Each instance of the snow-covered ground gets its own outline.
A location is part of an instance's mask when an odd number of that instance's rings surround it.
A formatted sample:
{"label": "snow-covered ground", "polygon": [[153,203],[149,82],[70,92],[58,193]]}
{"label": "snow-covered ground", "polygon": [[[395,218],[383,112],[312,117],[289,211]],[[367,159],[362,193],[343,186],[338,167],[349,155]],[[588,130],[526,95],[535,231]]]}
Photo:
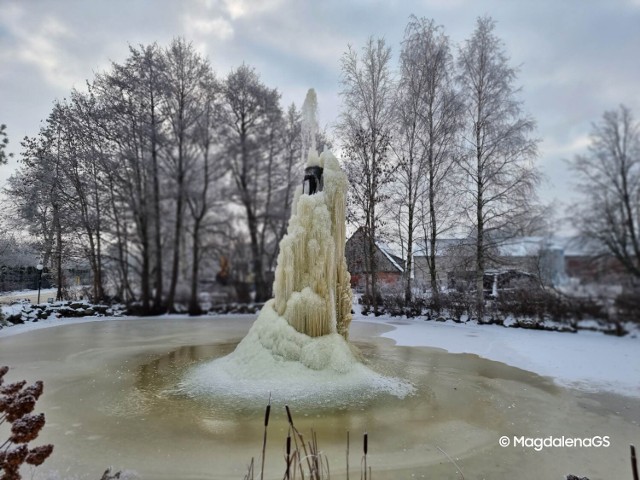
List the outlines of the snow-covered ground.
{"label": "snow-covered ground", "polygon": [[[62,326],[84,323],[105,321],[128,320],[133,320],[139,317],[126,317],[122,316],[116,317],[111,317],[85,316],[87,317],[71,318],[58,318],[52,317],[34,322],[27,322],[23,324],[12,325],[12,326],[0,329],[0,338],[8,337],[19,334],[51,327]],[[11,312],[11,306],[2,308],[5,314]],[[184,315],[172,315],[177,318]]]}
{"label": "snow-covered ground", "polygon": [[[26,300],[32,303],[36,303],[38,296],[38,289],[26,289],[24,290],[19,290],[3,292],[0,292],[0,304],[8,305],[14,302]],[[56,297],[57,288],[44,288],[40,290],[40,302],[47,302],[48,299]],[[74,285],[67,288],[67,294],[74,298],[82,294],[82,291],[89,287],[84,285]]]}
{"label": "snow-covered ground", "polygon": [[[453,353],[464,353],[473,354],[553,378],[559,384],[590,392],[605,391],[640,398],[640,336],[637,332],[623,337],[610,336],[599,332],[581,331],[577,333],[565,333],[509,328],[491,325],[461,324],[388,317],[363,316],[356,314],[354,321],[376,323],[390,326],[394,329],[382,335],[395,341],[398,345],[431,347],[443,349]],[[84,317],[78,318],[48,319],[0,329],[0,338],[7,337],[43,328],[89,322],[124,320],[133,320],[133,317]],[[178,319],[182,315],[167,315]]]}
{"label": "snow-covered ground", "polygon": [[355,320],[386,324],[395,329],[381,335],[395,341],[398,345],[434,347],[447,350],[452,353],[470,353],[553,378],[559,384],[591,392],[606,391],[640,398],[640,336],[637,332],[623,337],[610,336],[599,332],[581,331],[577,333],[567,333],[509,328],[492,325],[478,325],[472,322],[464,324],[384,317],[367,317],[357,316]]}
{"label": "snow-covered ground", "polygon": [[[26,300],[33,303],[37,302],[38,290],[31,290],[22,290],[6,292],[0,292],[0,304],[10,304],[17,301]],[[57,291],[54,287],[49,289],[41,289],[40,294],[40,298],[41,302],[46,302],[48,298],[54,298]]]}

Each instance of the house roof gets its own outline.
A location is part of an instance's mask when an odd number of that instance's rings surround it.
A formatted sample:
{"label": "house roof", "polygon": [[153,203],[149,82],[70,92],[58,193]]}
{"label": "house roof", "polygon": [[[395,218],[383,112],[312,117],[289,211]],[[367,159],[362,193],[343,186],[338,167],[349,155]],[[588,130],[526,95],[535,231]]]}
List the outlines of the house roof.
{"label": "house roof", "polygon": [[556,250],[563,251],[564,249],[561,245],[551,238],[539,236],[531,236],[527,237],[521,237],[508,240],[504,243],[499,245],[497,248],[500,256],[507,257],[524,257],[537,255],[542,251],[551,251]]}
{"label": "house roof", "polygon": [[595,252],[601,251],[601,247],[596,242],[579,236],[567,236],[565,237],[557,237],[553,239],[562,246],[565,256],[593,256]]}
{"label": "house roof", "polygon": [[[461,238],[440,238],[436,240],[436,255],[441,256],[446,254],[448,249],[454,247],[460,246],[469,245],[469,239]],[[425,244],[427,245],[415,244],[414,243],[412,251],[414,252],[414,257],[418,257],[427,256],[430,251],[430,243]]]}
{"label": "house roof", "polygon": [[403,261],[396,255],[395,255],[390,247],[382,242],[376,240],[375,243],[378,248],[394,266],[397,269],[401,272],[404,272],[404,268],[400,265]]}
{"label": "house roof", "polygon": [[[385,243],[381,241],[376,239],[375,244],[378,249],[387,259],[393,267],[401,273],[405,272],[403,267],[404,261],[390,246]],[[357,235],[363,235],[365,231],[365,227],[360,226],[350,237],[347,241],[348,243]]]}
{"label": "house roof", "polygon": [[[529,236],[527,237],[520,237],[507,240],[497,246],[499,256],[507,257],[521,257],[537,255],[542,249],[547,251],[554,250],[565,251],[566,239],[545,237],[541,236]],[[474,247],[473,239],[465,238],[445,238],[436,240],[436,255],[441,256],[446,255],[449,248],[452,248],[465,246]],[[414,248],[415,256],[418,257],[427,255],[430,246],[428,243],[426,247],[417,245]]]}

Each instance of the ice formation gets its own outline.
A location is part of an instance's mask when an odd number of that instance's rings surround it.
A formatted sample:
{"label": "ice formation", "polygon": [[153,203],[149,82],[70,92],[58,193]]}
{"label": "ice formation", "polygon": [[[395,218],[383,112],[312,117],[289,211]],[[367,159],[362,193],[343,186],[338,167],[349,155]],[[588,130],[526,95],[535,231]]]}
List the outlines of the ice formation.
{"label": "ice formation", "polygon": [[296,331],[285,319],[276,313],[271,299],[265,306],[248,333],[230,355],[199,365],[189,371],[181,386],[182,392],[195,397],[208,397],[239,408],[246,406],[262,408],[270,394],[275,403],[290,403],[314,408],[351,406],[365,402],[381,394],[404,397],[413,391],[413,387],[405,381],[375,372],[364,364],[360,355],[341,335],[334,333],[315,338]]}
{"label": "ice formation", "polygon": [[362,400],[382,392],[404,397],[414,389],[404,381],[379,374],[364,365],[357,350],[348,341],[352,299],[349,274],[344,256],[345,240],[345,206],[348,181],[336,158],[326,150],[319,157],[315,151],[309,151],[304,188],[297,188],[287,233],[281,241],[274,282],[274,298],[266,303],[246,336],[230,355],[190,369],[180,388],[188,394],[206,394],[238,401],[255,399],[262,403],[271,393],[275,399],[335,405]]}
{"label": "ice formation", "polygon": [[315,337],[337,332],[347,339],[351,315],[352,295],[350,285],[350,277],[344,256],[345,242],[345,205],[348,182],[335,157],[328,151],[319,156],[312,150],[306,167],[321,167],[323,190],[310,195],[298,188],[294,201],[294,206],[287,233],[280,243],[280,251],[277,261],[274,286],[274,310],[299,332]]}

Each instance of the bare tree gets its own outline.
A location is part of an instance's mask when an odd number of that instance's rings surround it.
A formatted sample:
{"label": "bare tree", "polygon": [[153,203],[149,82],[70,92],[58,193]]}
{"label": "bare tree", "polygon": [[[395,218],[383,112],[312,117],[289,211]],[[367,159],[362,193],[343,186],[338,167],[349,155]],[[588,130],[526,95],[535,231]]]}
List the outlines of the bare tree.
{"label": "bare tree", "polygon": [[267,242],[266,229],[267,214],[273,206],[273,189],[277,187],[272,176],[275,158],[279,153],[273,130],[280,127],[282,114],[279,105],[280,96],[276,89],[270,89],[261,83],[255,71],[247,65],[243,65],[228,75],[224,88],[226,111],[226,130],[225,139],[232,177],[236,187],[237,197],[245,212],[246,223],[250,238],[252,271],[256,292],[256,301],[263,301],[268,299],[270,291],[264,273]]}
{"label": "bare tree", "polygon": [[573,207],[572,223],[589,244],[597,249],[596,253],[612,255],[622,264],[627,272],[636,278],[640,278],[640,125],[634,118],[631,110],[622,104],[618,109],[605,112],[599,122],[593,124],[591,134],[591,143],[587,154],[576,156],[570,164],[578,179],[578,187],[582,194],[581,201]]}
{"label": "bare tree", "polygon": [[163,121],[161,105],[168,89],[165,74],[167,67],[165,61],[166,57],[155,43],[138,49],[131,49],[131,62],[138,66],[138,91],[144,100],[141,106],[144,114],[142,118],[143,132],[148,142],[147,164],[150,160],[150,167],[151,194],[149,200],[151,204],[152,233],[151,248],[154,259],[154,286],[153,311],[158,313],[162,310],[164,285],[163,266],[163,243],[162,210],[161,206],[162,200],[160,192],[161,187],[160,152],[164,143],[161,128]]}
{"label": "bare tree", "polygon": [[535,127],[534,121],[523,113],[522,102],[516,98],[519,90],[514,87],[517,71],[511,67],[502,42],[494,33],[495,22],[489,16],[477,19],[476,30],[460,49],[458,61],[459,73],[458,77],[462,98],[465,103],[464,114],[463,152],[458,163],[467,177],[466,191],[474,207],[475,218],[468,219],[475,225],[476,239],[476,283],[478,308],[481,316],[484,310],[483,282],[487,251],[506,234],[516,233],[535,199],[535,189],[539,181],[539,176],[532,163],[537,151],[537,141],[529,137]]}
{"label": "bare tree", "polygon": [[[281,139],[281,158],[278,166],[273,173],[276,185],[281,187],[275,192],[275,199],[272,210],[269,215],[269,224],[274,241],[277,245],[286,232],[295,189],[301,182],[303,167],[306,161],[302,129],[301,112],[296,108],[295,104],[291,104],[284,117],[280,133]],[[278,252],[278,248],[270,248],[268,262],[268,268],[274,270]]]}
{"label": "bare tree", "polygon": [[433,20],[421,19],[412,16],[406,28],[400,60],[400,77],[397,106],[398,135],[395,142],[399,163],[396,175],[403,214],[397,218],[407,218],[403,229],[406,239],[405,300],[411,301],[411,271],[416,230],[422,224],[427,257],[432,293],[437,302],[438,290],[436,275],[436,240],[441,233],[450,227],[451,210],[447,207],[453,202],[451,190],[457,134],[460,126],[461,105],[452,86],[453,62],[448,39],[441,26],[436,26]]}
{"label": "bare tree", "polygon": [[197,148],[195,161],[188,174],[186,201],[191,218],[191,268],[189,314],[197,314],[201,311],[198,299],[200,274],[200,265],[203,259],[202,253],[206,227],[213,208],[218,204],[221,208],[222,198],[219,180],[227,174],[224,165],[224,158],[218,140],[221,118],[221,103],[222,87],[210,72],[200,78],[203,94],[200,104],[202,111],[198,118],[193,138],[194,143]]}
{"label": "bare tree", "polygon": [[68,252],[66,237],[68,230],[68,224],[65,220],[72,216],[73,212],[69,207],[65,194],[69,186],[63,173],[65,156],[67,152],[64,137],[67,133],[55,110],[48,118],[37,136],[25,138],[22,143],[23,149],[20,168],[9,180],[9,186],[6,191],[13,203],[20,220],[37,239],[42,254],[43,264],[49,264],[54,274],[57,288],[56,300],[64,299],[65,279],[63,265]]}
{"label": "bare tree", "polygon": [[163,106],[167,129],[165,145],[163,150],[167,172],[173,181],[174,216],[173,221],[173,242],[170,283],[166,299],[166,310],[173,310],[179,277],[181,244],[184,233],[184,220],[188,172],[194,168],[198,151],[194,137],[199,126],[198,122],[203,113],[202,105],[208,102],[207,95],[209,94],[203,86],[210,72],[209,64],[183,39],[175,39],[164,53],[166,94],[164,99]]}
{"label": "bare tree", "polygon": [[[163,72],[162,53],[156,44],[136,48],[130,47],[130,55],[124,64],[113,64],[110,71],[97,76],[91,87],[101,104],[103,113],[99,123],[100,134],[108,146],[108,154],[103,163],[110,192],[110,214],[117,232],[119,262],[125,274],[134,273],[140,286],[138,292],[127,287],[129,295],[140,299],[143,313],[158,312],[163,304],[158,292],[162,290],[162,275],[157,274],[162,268],[163,250],[157,251],[162,233],[160,187],[161,189],[159,154],[162,143],[161,134],[160,106],[163,95]],[[152,291],[152,275],[155,271],[155,297]]]}
{"label": "bare tree", "polygon": [[87,259],[92,272],[92,297],[95,302],[103,301],[105,295],[102,270],[102,248],[103,226],[102,209],[105,199],[101,192],[100,153],[97,147],[98,143],[91,128],[91,117],[94,104],[91,98],[73,90],[70,103],[56,103],[49,121],[60,130],[60,138],[64,146],[60,160],[60,170],[69,188],[60,189],[59,195],[69,207],[64,222],[67,229],[74,232],[76,248],[82,252],[82,257]]}
{"label": "bare tree", "polygon": [[377,268],[375,256],[376,249],[375,238],[382,216],[380,207],[386,196],[385,186],[392,178],[392,168],[389,153],[393,121],[393,96],[395,88],[390,69],[391,53],[384,40],[369,38],[360,55],[350,46],[341,59],[343,108],[338,129],[345,152],[345,169],[351,184],[350,193],[350,219],[363,227],[367,240],[364,255],[366,266],[366,291],[373,302],[374,312],[377,312]]}

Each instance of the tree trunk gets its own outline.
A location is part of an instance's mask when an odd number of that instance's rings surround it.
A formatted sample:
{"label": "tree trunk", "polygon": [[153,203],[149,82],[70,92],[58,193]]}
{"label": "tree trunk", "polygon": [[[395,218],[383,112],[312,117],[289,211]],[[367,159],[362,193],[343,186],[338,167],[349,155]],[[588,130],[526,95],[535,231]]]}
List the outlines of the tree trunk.
{"label": "tree trunk", "polygon": [[63,289],[64,277],[62,256],[63,258],[62,247],[62,231],[59,208],[58,204],[53,204],[53,211],[56,235],[56,259],[57,287],[56,300],[59,301],[63,300]]}
{"label": "tree trunk", "polygon": [[119,292],[120,300],[127,302],[133,300],[134,296],[129,282],[128,261],[126,251],[126,232],[124,236],[117,207],[113,181],[113,177],[109,175],[109,192],[110,206],[113,216],[115,230],[118,259],[118,269],[120,280]]}
{"label": "tree trunk", "polygon": [[87,235],[89,243],[89,253],[88,251],[90,265],[92,274],[92,301],[97,303],[98,291],[98,272],[97,263],[96,248],[92,229],[87,226]]}
{"label": "tree trunk", "polygon": [[144,314],[150,314],[150,275],[149,242],[145,230],[145,235],[141,242],[142,265],[141,274],[141,295],[142,307]]}
{"label": "tree trunk", "polygon": [[[429,151],[429,211],[430,235],[430,248],[429,257],[430,255],[429,269],[433,303],[435,306],[437,311],[439,311],[439,288],[437,280],[436,250],[437,248],[437,221],[435,207],[435,193],[434,186],[435,180],[433,160],[433,152]],[[430,145],[430,151],[432,148]]]}
{"label": "tree trunk", "polygon": [[371,265],[370,256],[369,233],[368,221],[366,226],[365,234],[362,239],[361,251],[364,262],[365,294],[366,298],[368,299],[369,305],[372,305],[371,280]]}
{"label": "tree trunk", "polygon": [[97,289],[97,301],[100,302],[104,301],[105,297],[105,293],[104,289],[102,267],[102,254],[101,247],[102,249],[101,238],[101,210],[98,203],[96,205],[97,226],[96,233],[96,253],[97,269],[96,273]]}
{"label": "tree trunk", "polygon": [[410,304],[412,297],[412,291],[411,272],[413,263],[412,260],[413,229],[415,202],[413,188],[413,156],[410,155],[408,180],[409,190],[409,196],[407,205],[408,207],[408,227],[407,250],[407,254],[405,268],[406,281],[405,294],[405,303]]}
{"label": "tree trunk", "polygon": [[184,185],[183,174],[180,172],[178,180],[178,193],[176,203],[174,237],[174,245],[172,263],[172,271],[169,292],[167,298],[166,305],[167,311],[172,311],[174,308],[175,296],[178,280],[180,259],[180,242],[182,234],[182,225],[183,199],[184,195],[183,191]]}
{"label": "tree trunk", "polygon": [[[161,232],[162,232],[161,226],[159,175],[157,135],[156,128],[155,99],[153,85],[150,88],[150,97],[151,103],[150,107],[151,113],[151,149],[152,165],[153,187],[153,213],[155,228],[154,233],[155,267],[155,283],[154,310],[159,313],[162,307],[163,298],[163,273]],[[154,65],[151,61],[151,69]],[[153,78],[153,74],[149,77]]]}
{"label": "tree trunk", "polygon": [[[479,172],[477,187],[478,185],[477,196],[477,239],[476,246],[477,250],[476,261],[476,298],[478,314],[478,320],[482,321],[484,314],[484,288],[483,286],[485,263],[484,230],[483,213],[483,199],[482,178]],[[479,158],[478,163],[478,168],[480,173],[481,167]]]}
{"label": "tree trunk", "polygon": [[193,231],[192,242],[192,260],[191,283],[191,288],[189,306],[189,315],[197,315],[203,312],[199,305],[198,294],[199,270],[199,247],[200,221],[196,220]]}
{"label": "tree trunk", "polygon": [[[374,313],[377,317],[378,314],[378,302],[377,279],[377,266],[376,255],[375,232],[375,224],[373,220],[369,232],[369,252],[371,279],[371,299]],[[375,211],[372,207],[372,218],[374,218]]]}
{"label": "tree trunk", "polygon": [[255,288],[255,301],[258,302],[266,301],[266,288],[263,273],[263,261],[261,252],[259,247],[258,230],[257,221],[251,209],[247,208],[248,224],[250,232],[253,271]]}

